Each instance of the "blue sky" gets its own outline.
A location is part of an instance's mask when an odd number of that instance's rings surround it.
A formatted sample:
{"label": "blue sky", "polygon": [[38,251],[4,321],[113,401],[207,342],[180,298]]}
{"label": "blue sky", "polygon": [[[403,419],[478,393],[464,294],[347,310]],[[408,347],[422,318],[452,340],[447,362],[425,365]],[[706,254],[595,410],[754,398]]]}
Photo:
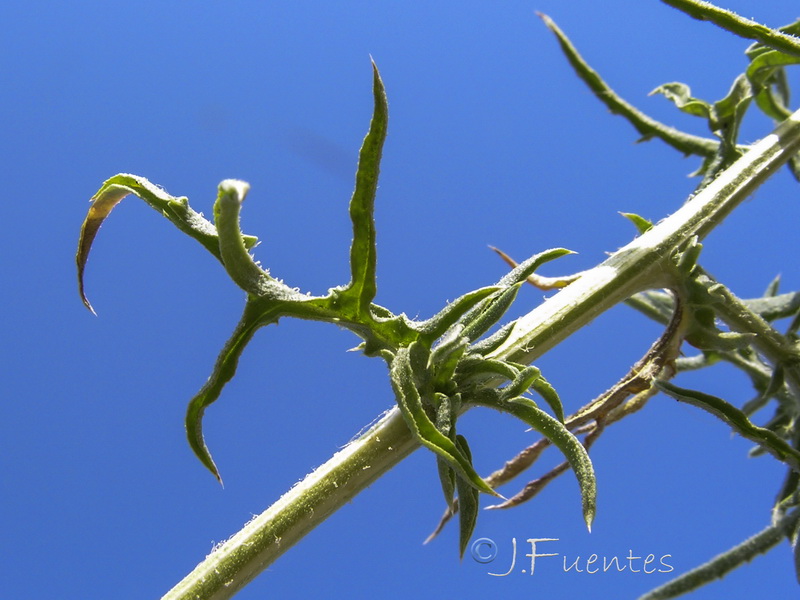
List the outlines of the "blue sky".
{"label": "blue sky", "polygon": [[[211,256],[134,197],[122,203],[101,230],[87,269],[87,287],[98,318],[83,309],[76,290],[74,252],[88,200],[106,178],[123,171],[145,176],[209,214],[219,180],[235,176],[252,184],[242,217],[244,231],[260,236],[256,257],[289,284],[317,294],[348,280],[348,207],[357,152],[371,115],[371,55],[381,70],[390,102],[390,122],[378,194],[379,304],[423,319],[463,292],[497,281],[506,268],[486,247],[493,244],[520,258],[557,245],[578,251],[549,272],[586,269],[631,239],[634,230],[616,211],[634,212],[656,220],[677,209],[696,182],[686,177],[698,165],[653,142],[637,145],[634,129],[607,112],[575,78],[534,10],[555,18],[586,57],[622,95],[662,121],[705,135],[705,125],[647,93],[665,81],[686,81],[700,98],[718,99],[743,67],[747,43],[652,0],[457,2],[184,1],[157,2],[3,3],[0,57],[4,188],[3,293],[2,528],[5,538],[0,583],[5,598],[159,598],[211,550],[394,403],[383,363],[347,352],[358,340],[325,324],[284,321],[259,333],[243,357],[237,376],[206,414],[206,436],[227,484],[223,490],[187,448],[183,427],[185,404],[206,379],[219,349],[238,318],[244,298]],[[475,534],[498,542],[497,562],[458,561],[456,528],[421,546],[443,510],[434,459],[420,450],[345,507],[267,570],[236,598],[382,597],[633,598],[668,579],[663,573],[564,573],[561,558],[666,555],[676,575],[766,527],[783,469],[771,458],[747,459],[748,444],[708,415],[659,396],[642,412],[610,430],[592,451],[599,479],[599,512],[591,535],[584,530],[575,478],[564,477],[520,509],[482,512]],[[778,272],[786,291],[799,288],[796,183],[780,172],[706,241],[702,264],[742,297],[759,295]],[[572,411],[614,383],[660,333],[656,325],[620,306],[543,358],[539,365]],[[797,592],[787,544],[692,598],[789,597]],[[535,438],[511,418],[473,410],[462,420],[480,472],[488,473]],[[740,404],[752,395],[744,376],[723,369],[683,380]],[[508,569],[512,539],[527,553],[527,538],[558,538],[540,550],[560,554],[539,562],[535,573],[488,576]],[[797,17],[789,0],[758,4],[726,0],[725,6],[777,27]],[[755,114],[744,127],[743,141],[755,141],[772,127]],[[525,289],[512,310],[521,315],[541,301],[541,292]]]}

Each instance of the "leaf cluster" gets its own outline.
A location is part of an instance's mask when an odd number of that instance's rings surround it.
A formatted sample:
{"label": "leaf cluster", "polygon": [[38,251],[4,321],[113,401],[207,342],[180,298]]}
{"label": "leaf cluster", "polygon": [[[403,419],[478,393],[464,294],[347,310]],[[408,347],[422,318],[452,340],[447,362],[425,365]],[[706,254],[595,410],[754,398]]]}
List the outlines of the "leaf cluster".
{"label": "leaf cluster", "polygon": [[[350,251],[351,280],[346,284],[332,288],[323,297],[300,293],[262,268],[250,253],[258,241],[240,231],[240,209],[250,187],[244,181],[226,180],[221,183],[213,210],[214,224],[190,208],[186,197],[174,197],[141,177],[122,173],[106,181],[95,195],[81,232],[77,257],[80,294],[86,306],[92,310],[84,292],[84,272],[91,245],[103,221],[124,197],[133,193],[162,214],[182,231],[197,240],[220,261],[232,280],[246,293],[244,312],[221,352],[207,382],[189,403],[185,421],[189,444],[200,460],[221,483],[219,471],[204,440],[202,426],[205,409],[219,398],[226,383],[234,376],[240,356],[257,330],[287,317],[329,322],[351,331],[362,339],[358,347],[365,355],[382,357],[388,365],[391,384],[404,419],[417,441],[435,454],[445,499],[452,507],[457,494],[461,507],[460,551],[462,556],[476,524],[479,492],[500,495],[474,471],[469,443],[456,429],[457,417],[470,405],[486,406],[512,414],[543,434],[565,454],[577,476],[583,500],[583,516],[589,527],[595,514],[595,483],[593,467],[583,446],[564,425],[563,407],[555,391],[536,368],[485,356],[503,342],[511,327],[489,333],[511,306],[523,282],[542,264],[570,252],[558,248],[532,256],[493,285],[465,293],[428,320],[415,321],[375,303],[377,262],[376,229],[373,215],[382,150],[388,126],[388,105],[383,83],[373,62],[374,107],[370,127],[360,150],[355,188],[348,208],[354,233]],[[531,389],[541,396],[555,416],[546,412],[525,394]]]}

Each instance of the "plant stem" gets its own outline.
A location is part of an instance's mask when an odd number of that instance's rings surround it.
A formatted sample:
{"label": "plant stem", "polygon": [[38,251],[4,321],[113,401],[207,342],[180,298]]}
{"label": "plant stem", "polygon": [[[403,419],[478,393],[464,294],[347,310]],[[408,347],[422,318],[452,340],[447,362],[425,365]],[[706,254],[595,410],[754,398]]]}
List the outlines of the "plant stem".
{"label": "plant stem", "polygon": [[767,46],[793,56],[800,56],[800,39],[794,36],[783,33],[741,16],[731,11],[716,6],[702,0],[662,0],[662,2],[682,11],[696,19],[709,21],[728,31],[747,39],[756,40]]}
{"label": "plant stem", "polygon": [[231,597],[283,553],[303,538],[306,534],[413,451],[417,446],[397,408],[393,408],[362,436],[348,445],[292,488],[268,509],[245,525],[240,531],[215,550],[182,581],[164,596],[162,600],[223,600]]}
{"label": "plant stem", "polygon": [[638,600],[668,600],[688,593],[716,579],[721,578],[746,562],[750,562],[759,554],[763,554],[791,535],[800,521],[800,510],[796,510],[784,516],[777,522],[729,550],[717,556],[708,562],[683,574],[669,582],[641,596]]}
{"label": "plant stem", "polygon": [[[528,364],[607,309],[644,289],[671,285],[672,270],[668,264],[674,250],[695,235],[702,238],[715,227],[743,200],[800,149],[800,114],[799,110],[763,139],[676,212],[584,274],[575,282],[517,321],[507,340],[492,355]],[[397,408],[393,408],[365,433],[331,458],[210,555],[162,600],[219,600],[228,599],[310,531],[414,450],[417,445]]]}

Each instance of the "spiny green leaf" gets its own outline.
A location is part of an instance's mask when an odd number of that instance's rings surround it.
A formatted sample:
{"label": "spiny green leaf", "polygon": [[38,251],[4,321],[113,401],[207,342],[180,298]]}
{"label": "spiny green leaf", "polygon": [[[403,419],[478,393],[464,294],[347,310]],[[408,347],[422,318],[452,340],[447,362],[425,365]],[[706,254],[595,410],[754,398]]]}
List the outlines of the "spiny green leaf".
{"label": "spiny green leaf", "polygon": [[351,282],[341,290],[338,300],[342,309],[356,318],[369,315],[369,306],[376,294],[377,289],[376,280],[376,230],[374,220],[374,205],[378,182],[380,162],[388,125],[388,105],[384,87],[377,68],[373,61],[373,81],[374,111],[368,132],[361,147],[356,177],[356,185],[351,199],[349,211],[353,226],[353,240],[350,253]]}
{"label": "spiny green leaf", "polygon": [[517,283],[497,292],[482,302],[460,320],[464,326],[463,335],[467,340],[472,341],[480,337],[499,321],[514,301],[522,283]]}
{"label": "spiny green leaf", "polygon": [[501,289],[497,286],[488,286],[467,293],[458,298],[447,306],[434,316],[424,321],[414,324],[416,330],[420,332],[420,339],[431,344],[435,340],[444,335],[462,316],[479,302]]}
{"label": "spiny green leaf", "polygon": [[748,419],[744,412],[720,398],[697,391],[685,389],[664,381],[657,381],[656,385],[667,394],[675,399],[703,409],[718,417],[726,423],[737,433],[750,440],[760,444],[778,459],[796,470],[800,470],[800,453],[784,440],[768,429],[756,426]]}
{"label": "spiny green leaf", "polygon": [[464,334],[470,341],[476,340],[490,329],[503,316],[515,299],[521,284],[543,264],[572,252],[562,248],[554,248],[535,255],[518,265],[499,280],[496,287],[501,288],[479,303],[461,317],[459,322],[465,325]]}
{"label": "spiny green leaf", "polygon": [[[76,256],[79,290],[82,300],[89,310],[94,312],[84,292],[84,271],[91,247],[100,227],[116,205],[129,194],[135,195],[162,214],[182,231],[197,240],[213,255],[222,262],[216,228],[200,214],[192,210],[189,206],[187,198],[173,196],[144,178],[129,174],[119,174],[104,182],[100,189],[91,199],[92,203],[82,227]],[[249,248],[257,244],[257,238],[250,236],[244,236],[244,245]]]}
{"label": "spiny green leaf", "polygon": [[[429,417],[422,404],[422,400],[415,384],[409,357],[409,348],[399,348],[390,368],[390,380],[395,393],[399,408],[411,432],[420,443],[440,456],[455,470],[457,474],[478,490],[496,496],[500,496],[475,471],[469,459],[458,450],[453,441],[439,431]],[[419,343],[415,342],[411,346]]]}
{"label": "spiny green leaf", "polygon": [[596,511],[596,480],[592,463],[585,448],[572,432],[561,422],[536,406],[530,399],[519,397],[507,402],[501,402],[497,393],[477,393],[467,401],[512,414],[543,435],[564,454],[576,476],[581,492],[583,516],[590,531]]}
{"label": "spiny green leaf", "polygon": [[[371,316],[371,322],[368,322],[368,328],[371,336],[380,338],[386,341],[395,347],[407,344],[417,339],[419,335],[415,328],[412,320],[402,313],[395,315],[386,309],[373,303],[369,308]],[[380,308],[380,311],[375,309]]]}
{"label": "spiny green leaf", "polygon": [[206,383],[189,403],[186,416],[186,428],[189,444],[196,455],[222,484],[222,481],[218,470],[205,443],[202,431],[202,420],[205,409],[218,399],[224,386],[234,376],[241,354],[257,329],[270,323],[277,322],[280,315],[280,304],[274,303],[268,307],[262,298],[247,301],[244,312],[232,335],[226,343],[218,357],[211,375]]}
{"label": "spiny green leaf", "polygon": [[650,117],[620,97],[586,62],[566,36],[548,16],[539,14],[547,26],[556,36],[563,52],[578,76],[594,94],[612,113],[622,115],[637,131],[643,140],[657,138],[686,155],[713,156],[719,143],[715,140],[692,135],[668,126]]}
{"label": "spiny green leaf", "polygon": [[542,265],[546,263],[566,255],[575,253],[570,250],[562,248],[553,248],[537,254],[522,262],[506,274],[498,281],[497,286],[502,287],[511,286],[518,283],[522,283]]}
{"label": "spiny green leaf", "polygon": [[534,380],[531,387],[535,391],[543,398],[553,411],[557,419],[563,423],[565,420],[563,405],[557,392],[553,386],[541,375],[536,379]]}
{"label": "spiny green leaf", "polygon": [[504,402],[510,400],[527,392],[531,387],[536,379],[541,378],[541,372],[537,367],[531,366],[527,366],[520,371],[511,383],[500,389],[500,394],[499,399]]}
{"label": "spiny green leaf", "polygon": [[471,352],[461,359],[456,372],[459,381],[469,382],[477,378],[493,378],[499,375],[512,382],[517,376],[519,372],[519,368],[505,361],[497,359],[490,359]]}
{"label": "spiny green leaf", "polygon": [[470,352],[480,355],[484,355],[488,354],[500,346],[508,337],[513,329],[516,319],[504,325],[496,332],[487,337],[476,342],[470,346]]}
{"label": "spiny green leaf", "polygon": [[312,320],[328,317],[326,299],[307,297],[299,294],[289,300],[260,296],[248,296],[243,314],[232,335],[224,346],[217,359],[211,375],[206,383],[190,402],[186,413],[186,427],[189,444],[202,463],[221,481],[219,473],[205,443],[202,432],[202,419],[206,408],[218,399],[224,386],[234,375],[240,357],[256,330],[271,323],[277,323],[281,316],[290,316]]}
{"label": "spiny green leaf", "polygon": [[463,327],[457,326],[454,330],[452,336],[448,339],[444,340],[434,348],[431,354],[431,361],[434,372],[434,384],[440,388],[451,382],[459,362],[467,350],[469,345],[469,341],[467,337],[461,334]]}

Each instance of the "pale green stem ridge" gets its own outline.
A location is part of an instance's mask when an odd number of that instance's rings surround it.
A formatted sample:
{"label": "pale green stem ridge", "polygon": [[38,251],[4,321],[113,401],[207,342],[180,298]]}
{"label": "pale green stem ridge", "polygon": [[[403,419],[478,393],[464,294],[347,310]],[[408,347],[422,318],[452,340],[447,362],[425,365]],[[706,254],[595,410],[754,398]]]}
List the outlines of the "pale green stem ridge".
{"label": "pale green stem ridge", "polygon": [[[516,322],[508,337],[490,356],[527,364],[540,356],[607,309],[644,289],[671,285],[673,276],[668,265],[674,250],[694,235],[703,237],[800,148],[800,114],[799,110],[722,173],[696,196],[674,213]],[[394,407],[363,435],[335,455],[209,556],[167,595],[163,600],[226,600],[309,532],[415,449],[417,444],[398,409]]]}

